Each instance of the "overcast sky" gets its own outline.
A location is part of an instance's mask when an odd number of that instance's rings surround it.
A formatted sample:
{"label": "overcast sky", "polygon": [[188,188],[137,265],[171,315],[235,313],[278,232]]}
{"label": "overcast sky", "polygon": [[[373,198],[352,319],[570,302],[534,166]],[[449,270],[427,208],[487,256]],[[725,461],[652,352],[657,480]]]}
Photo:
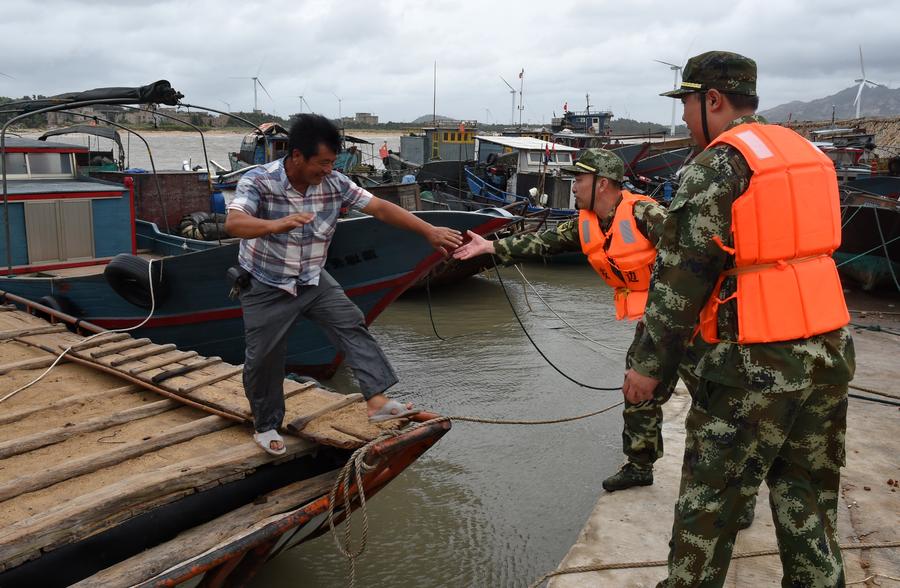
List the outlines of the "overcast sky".
{"label": "overcast sky", "polygon": [[300,94],[314,111],[333,117],[341,113],[372,112],[384,120],[408,120],[432,111],[434,65],[437,61],[437,114],[504,124],[511,119],[511,96],[500,75],[519,90],[519,72],[524,69],[524,123],[545,122],[567,102],[570,109],[583,110],[587,92],[594,109],[609,109],[618,117],[666,123],[671,119],[671,100],[657,95],[673,86],[673,72],[653,59],[682,65],[690,55],[716,49],[736,51],[756,59],[760,74],[758,85],[763,109],[793,100],[817,99],[853,85],[860,72],[858,45],[862,45],[867,78],[894,88],[900,86],[899,0],[863,3],[832,0],[712,0],[678,1],[462,0],[269,0],[261,3],[250,0],[44,0],[28,2],[4,1],[0,31],[1,73],[0,95],[53,94],[96,87],[139,85],[166,78],[192,103],[247,111],[254,105],[251,79],[232,79],[257,75],[273,98],[259,91],[259,108],[284,116],[300,111]]}

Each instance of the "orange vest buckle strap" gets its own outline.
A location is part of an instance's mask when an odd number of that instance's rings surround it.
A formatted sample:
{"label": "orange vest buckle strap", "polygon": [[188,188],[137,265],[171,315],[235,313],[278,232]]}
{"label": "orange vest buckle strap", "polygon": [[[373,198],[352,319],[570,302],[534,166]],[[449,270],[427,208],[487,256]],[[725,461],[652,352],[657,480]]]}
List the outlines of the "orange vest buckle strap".
{"label": "orange vest buckle strap", "polygon": [[614,299],[617,321],[626,318],[634,320],[642,316],[646,304],[653,264],[656,256],[655,246],[637,229],[633,209],[635,203],[642,200],[653,201],[649,197],[622,191],[622,201],[618,204],[608,233],[602,230],[596,214],[592,211],[579,210],[579,233],[582,249],[594,269],[606,283],[615,289]]}
{"label": "orange vest buckle strap", "polygon": [[[709,146],[726,143],[741,152],[753,172],[748,189],[732,205],[733,249],[726,246],[718,236],[712,239],[725,251],[734,257],[734,268],[723,272],[700,316],[700,333],[707,342],[718,342],[718,308],[730,299],[736,301],[738,327],[737,342],[741,344],[776,342],[810,337],[840,328],[850,321],[835,263],[831,255],[840,244],[841,230],[838,187],[833,163],[806,139],[784,127],[752,123],[737,126],[720,135]],[[733,276],[737,282],[734,294],[724,299],[719,296],[723,280]]]}

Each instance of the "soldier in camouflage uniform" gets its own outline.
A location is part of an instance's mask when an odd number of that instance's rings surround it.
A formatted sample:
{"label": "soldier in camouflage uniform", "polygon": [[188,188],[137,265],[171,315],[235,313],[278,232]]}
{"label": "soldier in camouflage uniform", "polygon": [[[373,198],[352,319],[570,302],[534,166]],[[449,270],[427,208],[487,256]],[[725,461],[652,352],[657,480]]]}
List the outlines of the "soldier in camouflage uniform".
{"label": "soldier in camouflage uniform", "polygon": [[[763,480],[767,482],[784,573],[783,587],[844,586],[844,574],[836,527],[840,471],[844,457],[848,383],[855,369],[853,342],[846,327],[808,338],[774,343],[737,344],[737,308],[733,299],[719,306],[717,325],[720,341],[707,349],[695,369],[700,379],[686,423],[687,435],[681,483],[670,547],[668,577],[659,587],[722,587],[730,563],[739,517],[748,500],[754,499]],[[684,120],[702,152],[687,166],[663,227],[642,333],[632,348],[623,393],[634,402],[651,396],[659,381],[667,381],[675,373],[702,309],[722,272],[733,267],[733,258],[711,240],[715,235],[732,248],[732,205],[748,188],[752,173],[746,160],[737,149],[726,144],[705,147],[720,133],[741,123],[766,123],[756,111],[756,63],[732,52],[710,52],[691,58],[684,67],[682,88],[663,94],[684,101]],[[735,292],[736,278],[726,276],[720,296],[723,300]]]}
{"label": "soldier in camouflage uniform", "polygon": [[[652,400],[636,403],[627,402],[623,411],[623,450],[627,459],[621,470],[603,482],[603,487],[610,492],[653,483],[653,463],[663,455],[663,444],[661,432],[662,416],[662,405],[671,395],[677,377],[673,377],[670,385],[664,386],[659,395]],[[454,258],[465,259],[481,254],[490,253],[496,255],[504,263],[544,258],[558,253],[582,251],[577,221],[573,218],[539,234],[532,233],[508,237],[497,241],[488,241],[470,231],[471,241],[454,252]],[[624,179],[624,162],[611,151],[596,148],[587,150],[572,167],[565,169],[583,177],[582,181],[586,189],[579,190],[576,180],[575,193],[579,208],[590,208],[590,192],[596,185],[584,167],[577,167],[578,162],[596,171],[596,176],[613,180],[609,191],[596,194],[594,209],[598,216],[602,230],[608,234],[617,208],[622,199],[620,184]],[[637,201],[633,208],[636,227],[652,243],[658,242],[666,215],[665,208],[653,201]],[[678,371],[689,389],[693,389],[696,379],[689,368]],[[637,322],[636,332],[641,333],[641,323]]]}

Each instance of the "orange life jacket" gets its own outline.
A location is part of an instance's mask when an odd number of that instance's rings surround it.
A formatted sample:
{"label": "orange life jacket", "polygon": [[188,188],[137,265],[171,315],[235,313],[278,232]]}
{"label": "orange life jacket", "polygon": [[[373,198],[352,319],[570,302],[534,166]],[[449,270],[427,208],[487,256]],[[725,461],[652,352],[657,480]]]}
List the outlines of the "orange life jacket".
{"label": "orange life jacket", "polygon": [[[780,126],[751,123],[740,125],[718,136],[710,145],[728,144],[740,151],[753,171],[748,188],[732,205],[732,230],[734,249],[724,246],[719,236],[713,238],[722,249],[734,256],[734,269],[723,272],[700,316],[700,333],[707,342],[718,342],[717,321],[718,306],[730,299],[737,300],[738,344],[763,343],[806,338],[842,327],[850,321],[835,263],[830,254],[840,245],[841,227],[838,188],[834,166],[827,156],[794,131]],[[736,293],[723,300],[718,297],[723,280],[729,276],[737,276]]]}
{"label": "orange life jacket", "polygon": [[633,209],[636,202],[641,200],[654,201],[646,196],[633,194],[623,190],[622,199],[617,207],[608,234],[602,230],[597,215],[593,211],[583,210],[579,211],[579,233],[582,249],[591,265],[607,284],[616,289],[614,297],[617,321],[626,318],[634,320],[642,316],[646,305],[652,269],[656,254],[655,246],[637,229]]}

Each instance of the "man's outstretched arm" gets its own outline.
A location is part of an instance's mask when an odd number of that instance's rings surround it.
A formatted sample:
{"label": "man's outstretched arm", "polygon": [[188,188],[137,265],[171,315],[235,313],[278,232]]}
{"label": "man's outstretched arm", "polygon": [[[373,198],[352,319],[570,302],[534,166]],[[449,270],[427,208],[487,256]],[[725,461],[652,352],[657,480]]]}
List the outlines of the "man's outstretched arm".
{"label": "man's outstretched arm", "polygon": [[462,236],[460,232],[452,228],[434,226],[412,214],[408,211],[392,203],[376,197],[372,197],[369,203],[361,211],[388,224],[417,233],[425,237],[432,246],[447,256],[451,250],[456,249],[462,242]]}

